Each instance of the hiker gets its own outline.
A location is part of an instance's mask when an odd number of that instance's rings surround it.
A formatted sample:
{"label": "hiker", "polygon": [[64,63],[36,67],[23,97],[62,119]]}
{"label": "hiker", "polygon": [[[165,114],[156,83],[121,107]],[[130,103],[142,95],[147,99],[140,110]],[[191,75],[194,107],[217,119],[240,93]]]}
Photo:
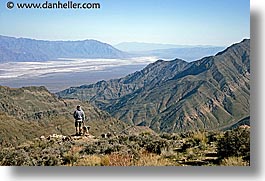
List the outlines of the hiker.
{"label": "hiker", "polygon": [[76,135],[81,135],[82,133],[82,128],[84,125],[85,118],[85,114],[81,108],[81,107],[82,106],[78,105],[76,110],[75,111],[73,115],[75,120]]}

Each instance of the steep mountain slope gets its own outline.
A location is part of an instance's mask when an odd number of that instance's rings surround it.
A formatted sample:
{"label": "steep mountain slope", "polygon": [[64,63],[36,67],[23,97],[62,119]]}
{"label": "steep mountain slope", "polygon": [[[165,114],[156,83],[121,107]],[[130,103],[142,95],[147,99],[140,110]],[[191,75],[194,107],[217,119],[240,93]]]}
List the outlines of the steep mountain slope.
{"label": "steep mountain slope", "polygon": [[42,61],[55,59],[60,58],[120,58],[127,57],[128,54],[117,49],[108,44],[100,42],[95,40],[73,41],[46,41],[30,39],[22,38],[17,38],[2,36],[0,36],[0,62],[25,61]]}
{"label": "steep mountain slope", "polygon": [[215,56],[207,57],[197,61],[189,63],[176,59],[176,60],[167,62],[161,60],[149,65],[143,70],[130,75],[124,78],[108,81],[102,81],[95,84],[82,86],[77,88],[71,88],[57,94],[61,97],[76,98],[83,100],[87,100],[119,119],[131,124],[139,125],[146,125],[157,131],[176,132],[197,129],[224,129],[232,126],[249,117],[250,77],[250,40],[246,39],[239,43],[233,45]]}
{"label": "steep mountain slope", "polygon": [[108,132],[119,132],[128,127],[125,123],[113,118],[107,113],[96,108],[87,103],[83,103],[77,100],[67,100],[59,99],[48,91],[45,87],[25,87],[17,89],[0,86],[0,137],[1,135],[0,145],[13,144],[18,144],[26,140],[35,138],[42,135],[46,136],[54,133],[67,135],[75,133],[74,122],[72,114],[77,104],[82,105],[84,111],[85,111],[87,119],[87,125],[91,126],[91,134],[98,135]]}
{"label": "steep mountain slope", "polygon": [[84,101],[87,100],[94,103],[100,108],[105,109],[105,107],[114,102],[118,99],[125,99],[128,95],[139,92],[146,87],[154,86],[172,78],[182,69],[189,63],[182,60],[177,59],[170,62],[166,62],[162,60],[159,60],[154,63],[150,64],[142,70],[129,75],[123,78],[117,79],[113,79],[109,81],[101,81],[94,84],[89,85],[85,85],[78,87],[73,87],[57,93],[58,97],[77,98]]}

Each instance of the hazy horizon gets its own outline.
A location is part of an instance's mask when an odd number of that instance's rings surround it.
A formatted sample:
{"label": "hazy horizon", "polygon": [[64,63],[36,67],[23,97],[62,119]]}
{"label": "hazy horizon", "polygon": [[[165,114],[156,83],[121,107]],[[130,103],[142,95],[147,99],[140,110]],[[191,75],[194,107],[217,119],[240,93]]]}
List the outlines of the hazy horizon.
{"label": "hazy horizon", "polygon": [[108,44],[114,47],[121,44],[128,43],[144,44],[149,45],[147,44],[154,45],[166,45],[179,46],[179,48],[198,47],[196,46],[209,47],[227,47],[235,43],[238,43],[245,39],[250,39],[250,37],[243,37],[238,41],[232,42],[226,46],[219,45],[207,44],[183,44],[165,43],[152,42],[134,41],[127,41],[111,44],[112,43],[102,41],[95,39],[88,38],[84,39],[78,39],[74,40],[70,39],[42,39],[29,37],[15,36],[0,34],[0,36],[8,37],[13,38],[15,38],[20,39],[18,38],[29,39],[39,41],[52,41],[50,42],[59,41],[82,41],[89,40],[100,41],[100,42]]}
{"label": "hazy horizon", "polygon": [[[96,1],[101,5],[101,9],[92,9],[88,10],[82,9],[17,9],[19,8],[8,9],[6,6],[7,1],[0,1],[0,34],[6,36],[27,38],[45,40],[78,40],[93,39],[113,45],[125,42],[137,42],[166,44],[189,45],[201,45],[228,46],[235,42],[240,42],[242,39],[250,37],[250,4],[249,0],[224,0],[220,1],[204,0],[171,1],[169,0],[147,0],[143,1],[137,0],[133,1],[111,0],[107,1],[100,0]],[[43,3],[43,1],[37,0],[31,0],[18,1],[14,0],[14,4],[19,3]],[[79,0],[74,1],[75,2],[83,2]],[[52,0],[48,2],[58,2]]]}

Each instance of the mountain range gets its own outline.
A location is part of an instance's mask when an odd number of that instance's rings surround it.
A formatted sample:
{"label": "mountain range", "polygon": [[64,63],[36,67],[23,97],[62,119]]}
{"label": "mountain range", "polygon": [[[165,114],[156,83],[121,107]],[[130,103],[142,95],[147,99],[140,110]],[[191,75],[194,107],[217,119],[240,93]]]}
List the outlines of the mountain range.
{"label": "mountain range", "polygon": [[180,59],[169,61],[158,60],[141,70],[122,78],[108,81],[101,81],[94,84],[72,87],[56,94],[63,98],[77,98],[83,101],[87,101],[110,114],[116,118],[132,125],[144,125],[149,127],[158,132],[177,132],[200,129],[212,130],[219,129],[226,129],[234,126],[242,122],[249,123],[250,117],[249,109],[250,87],[250,40],[246,39],[241,42],[233,45],[213,56],[206,57],[190,63]]}
{"label": "mountain range", "polygon": [[94,40],[72,41],[51,41],[37,40],[25,38],[18,38],[3,36],[0,35],[0,62],[10,62],[33,61],[41,61],[54,60],[60,58],[120,58],[124,58],[129,56],[129,54],[121,51],[108,44],[98,41]]}
{"label": "mountain range", "polygon": [[4,36],[0,36],[0,63],[9,62],[28,62],[33,61],[33,62],[53,60],[61,59],[78,58],[82,58],[95,59],[99,58],[110,59],[118,59],[136,57],[156,56],[157,58],[166,59],[171,59],[177,57],[188,61],[192,61],[201,58],[201,57],[213,55],[220,51],[224,49],[224,47],[214,46],[199,45],[195,46],[187,45],[160,44],[156,43],[142,43],[132,42],[122,43],[113,46],[96,40],[68,41],[52,41],[38,40],[26,38],[19,38]]}

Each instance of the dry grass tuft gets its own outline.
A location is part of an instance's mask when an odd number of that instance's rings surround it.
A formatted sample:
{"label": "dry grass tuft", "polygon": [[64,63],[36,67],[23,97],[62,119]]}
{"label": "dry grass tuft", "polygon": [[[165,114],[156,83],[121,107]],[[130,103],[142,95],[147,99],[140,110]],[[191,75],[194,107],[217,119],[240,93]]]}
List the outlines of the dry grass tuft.
{"label": "dry grass tuft", "polygon": [[102,165],[101,161],[102,163],[102,158],[100,156],[94,155],[90,155],[86,156],[78,160],[77,165],[80,166],[100,166]]}
{"label": "dry grass tuft", "polygon": [[108,156],[110,160],[110,166],[132,166],[133,164],[133,158],[132,160],[133,156],[132,155],[126,154],[113,153],[109,155]]}
{"label": "dry grass tuft", "polygon": [[229,157],[224,159],[223,159],[220,164],[220,166],[249,166],[249,163],[245,161],[244,161],[242,157]]}
{"label": "dry grass tuft", "polygon": [[150,153],[146,153],[144,152],[140,154],[140,158],[135,164],[135,166],[173,166],[174,164],[168,159],[156,154]]}

